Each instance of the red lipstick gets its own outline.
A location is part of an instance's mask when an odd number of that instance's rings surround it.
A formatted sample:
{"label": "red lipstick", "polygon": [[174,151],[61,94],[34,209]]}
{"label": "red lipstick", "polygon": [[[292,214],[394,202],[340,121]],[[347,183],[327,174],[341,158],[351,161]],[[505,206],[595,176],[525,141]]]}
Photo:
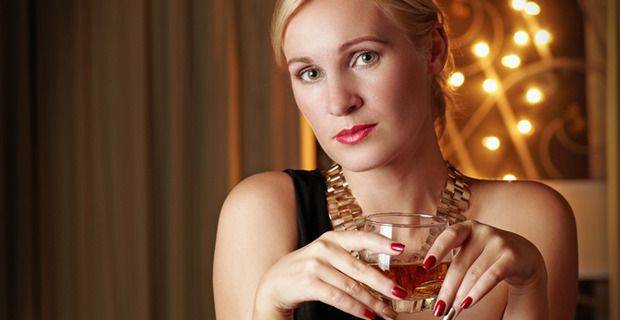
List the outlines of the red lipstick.
{"label": "red lipstick", "polygon": [[344,144],[356,144],[360,142],[367,136],[370,134],[376,125],[376,124],[366,124],[356,125],[349,129],[344,129],[339,132],[335,137],[336,140]]}

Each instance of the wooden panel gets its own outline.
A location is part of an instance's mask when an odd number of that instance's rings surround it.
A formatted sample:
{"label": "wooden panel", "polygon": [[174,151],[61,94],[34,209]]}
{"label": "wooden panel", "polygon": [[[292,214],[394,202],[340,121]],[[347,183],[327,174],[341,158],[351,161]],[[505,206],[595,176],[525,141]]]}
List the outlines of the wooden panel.
{"label": "wooden panel", "polygon": [[618,79],[618,40],[619,32],[618,17],[620,13],[617,0],[607,0],[607,79],[606,83],[607,91],[607,108],[606,112],[607,124],[607,151],[607,182],[608,194],[607,198],[608,212],[609,265],[610,275],[610,319],[618,319],[620,315],[620,250],[619,246],[620,240],[620,211],[619,200],[620,196],[619,183],[620,177],[618,157],[618,151],[619,135],[618,124],[620,120],[620,115],[618,111],[618,90],[620,90]]}

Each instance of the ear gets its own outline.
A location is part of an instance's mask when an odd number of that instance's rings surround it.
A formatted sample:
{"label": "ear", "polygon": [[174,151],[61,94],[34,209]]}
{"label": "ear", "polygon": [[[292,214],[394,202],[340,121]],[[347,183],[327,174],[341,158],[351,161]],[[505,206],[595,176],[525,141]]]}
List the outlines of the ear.
{"label": "ear", "polygon": [[447,56],[447,48],[448,40],[445,31],[439,22],[435,22],[433,29],[431,32],[431,38],[430,59],[428,63],[428,74],[439,74],[443,69],[446,62]]}

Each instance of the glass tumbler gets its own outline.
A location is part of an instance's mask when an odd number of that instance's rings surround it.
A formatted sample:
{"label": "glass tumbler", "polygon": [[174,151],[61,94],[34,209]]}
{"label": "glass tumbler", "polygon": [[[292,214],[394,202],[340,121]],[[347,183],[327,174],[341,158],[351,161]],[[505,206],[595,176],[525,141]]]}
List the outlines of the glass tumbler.
{"label": "glass tumbler", "polygon": [[403,253],[393,256],[387,254],[375,253],[365,250],[360,253],[360,259],[383,273],[405,289],[408,293],[404,300],[397,300],[386,297],[371,289],[374,294],[392,305],[395,311],[399,313],[417,313],[432,308],[440,289],[452,258],[452,251],[431,269],[427,270],[422,266],[425,256],[438,235],[448,227],[448,221],[444,218],[432,214],[420,213],[385,212],[367,216],[365,220],[364,231],[378,233],[393,240],[405,244],[405,249]]}

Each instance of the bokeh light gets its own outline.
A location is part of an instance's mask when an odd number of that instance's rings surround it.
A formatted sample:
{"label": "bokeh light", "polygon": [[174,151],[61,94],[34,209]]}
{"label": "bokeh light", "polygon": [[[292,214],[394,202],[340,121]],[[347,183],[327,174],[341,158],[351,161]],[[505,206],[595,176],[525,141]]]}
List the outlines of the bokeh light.
{"label": "bokeh light", "polygon": [[524,10],[527,3],[527,0],[512,0],[512,8],[519,11]]}
{"label": "bokeh light", "polygon": [[536,15],[540,14],[541,10],[540,6],[536,3],[531,1],[529,2],[527,2],[524,7],[524,11],[529,15],[535,16]]}
{"label": "bokeh light", "polygon": [[487,43],[482,41],[477,43],[473,46],[473,52],[476,56],[481,58],[485,57],[489,55],[490,49]]}
{"label": "bokeh light", "polygon": [[483,90],[488,93],[495,93],[498,89],[498,84],[496,80],[494,79],[486,79],[483,83]]}
{"label": "bokeh light", "polygon": [[537,88],[533,87],[533,88],[528,89],[526,93],[526,100],[531,104],[536,104],[541,102],[544,98],[544,96],[541,90]]}
{"label": "bokeh light", "polygon": [[511,69],[514,69],[519,67],[521,63],[521,60],[519,56],[515,54],[510,54],[505,56],[504,56],[501,61],[504,66]]}
{"label": "bokeh light", "polygon": [[488,136],[484,138],[483,138],[482,142],[484,147],[488,149],[489,150],[493,151],[497,150],[501,146],[501,142],[500,139],[495,136]]}
{"label": "bokeh light", "polygon": [[551,35],[547,30],[541,29],[542,30],[537,31],[534,37],[536,43],[540,45],[545,45],[551,42]]}
{"label": "bokeh light", "polygon": [[518,45],[523,46],[527,45],[529,42],[529,36],[527,32],[521,30],[516,32],[515,33],[513,37],[514,42]]}
{"label": "bokeh light", "polygon": [[526,119],[523,119],[519,121],[517,125],[518,131],[523,134],[531,134],[533,130],[533,126],[531,122],[530,121]]}
{"label": "bokeh light", "polygon": [[451,86],[457,88],[455,87],[460,87],[464,84],[465,78],[462,72],[455,72],[453,73],[452,73],[448,81]]}

